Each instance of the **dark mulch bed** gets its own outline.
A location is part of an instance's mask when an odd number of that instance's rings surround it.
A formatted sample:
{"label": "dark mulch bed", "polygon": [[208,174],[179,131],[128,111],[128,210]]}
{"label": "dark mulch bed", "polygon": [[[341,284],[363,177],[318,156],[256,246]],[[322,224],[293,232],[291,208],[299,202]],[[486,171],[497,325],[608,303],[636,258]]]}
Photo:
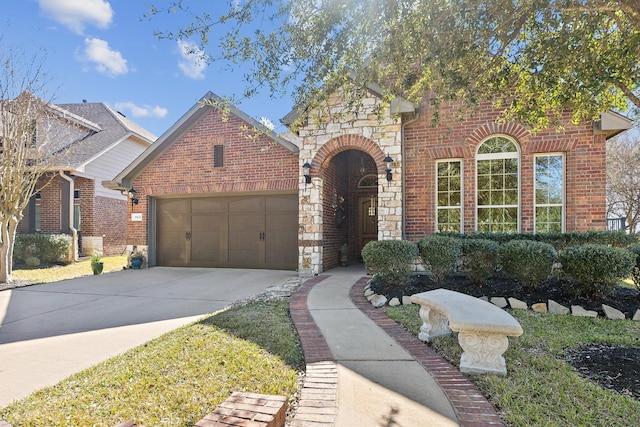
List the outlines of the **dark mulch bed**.
{"label": "dark mulch bed", "polygon": [[[604,316],[601,304],[606,304],[623,312],[630,319],[640,307],[640,294],[637,290],[618,286],[611,295],[591,298],[576,298],[565,293],[562,279],[552,278],[541,284],[535,289],[529,289],[505,277],[487,280],[484,284],[473,284],[464,275],[458,275],[447,278],[443,284],[436,284],[425,274],[414,276],[408,284],[401,287],[387,285],[383,283],[372,283],[371,287],[374,292],[384,295],[389,299],[396,297],[400,299],[404,296],[439,288],[446,288],[478,297],[512,297],[526,302],[530,306],[535,303],[546,302],[550,299],[568,308],[572,305],[579,305],[588,310],[598,311],[599,316]],[[567,352],[566,359],[579,374],[590,379],[605,388],[636,399],[640,401],[640,347],[611,346],[602,344],[592,344],[577,349],[573,349]]]}

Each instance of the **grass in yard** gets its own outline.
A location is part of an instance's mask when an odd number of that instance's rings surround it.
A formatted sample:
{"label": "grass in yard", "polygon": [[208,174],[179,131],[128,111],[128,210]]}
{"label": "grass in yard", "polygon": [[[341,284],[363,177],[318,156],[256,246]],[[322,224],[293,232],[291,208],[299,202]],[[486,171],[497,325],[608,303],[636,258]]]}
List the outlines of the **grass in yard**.
{"label": "grass in yard", "polygon": [[301,347],[288,315],[288,301],[272,301],[254,303],[232,308],[171,332],[157,339],[73,376],[53,387],[45,388],[22,400],[0,410],[0,417],[17,426],[112,426],[129,419],[146,426],[180,426],[193,425],[235,391],[293,396],[297,390],[298,372],[304,367]]}
{"label": "grass in yard", "polygon": [[[83,276],[92,275],[90,258],[82,261],[76,262],[70,264],[38,269],[20,269],[12,271],[14,280],[26,281],[35,284],[52,282],[70,279]],[[126,255],[119,256],[103,257],[104,266],[103,273],[122,270],[127,263],[127,259]]]}
{"label": "grass in yard", "polygon": [[[562,358],[566,350],[588,343],[601,343],[637,346],[640,342],[640,323],[629,320],[618,321],[536,313],[531,311],[511,310],[511,314],[519,321],[524,330],[523,336],[509,338],[509,348],[505,354],[508,373],[506,377],[491,375],[468,376],[483,392],[511,426],[529,426],[533,425],[562,426],[595,425],[622,426],[640,425],[640,402],[604,389],[575,374]],[[421,324],[418,305],[385,308],[389,316],[417,335]],[[435,350],[458,367],[461,350],[456,337],[435,338],[431,344]]]}

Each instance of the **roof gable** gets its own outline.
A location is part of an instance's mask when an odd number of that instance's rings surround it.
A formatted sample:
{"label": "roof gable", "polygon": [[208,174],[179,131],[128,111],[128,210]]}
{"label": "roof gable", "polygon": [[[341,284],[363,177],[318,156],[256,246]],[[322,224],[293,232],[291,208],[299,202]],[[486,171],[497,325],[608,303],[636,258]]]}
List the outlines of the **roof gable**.
{"label": "roof gable", "polygon": [[292,153],[297,154],[299,150],[295,144],[281,137],[227,101],[211,92],[208,92],[198,101],[170,128],[150,147],[111,181],[103,183],[106,187],[114,189],[126,189],[130,187],[131,182],[159,157],[172,146],[200,120],[205,114],[213,109],[223,110],[227,113],[233,115],[249,125]]}

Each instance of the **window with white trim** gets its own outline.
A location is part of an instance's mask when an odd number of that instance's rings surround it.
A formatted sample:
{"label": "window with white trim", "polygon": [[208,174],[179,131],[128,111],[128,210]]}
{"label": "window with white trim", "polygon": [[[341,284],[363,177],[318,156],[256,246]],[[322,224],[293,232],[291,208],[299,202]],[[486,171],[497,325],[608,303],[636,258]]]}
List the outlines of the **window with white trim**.
{"label": "window with white trim", "polygon": [[476,190],[477,223],[476,227],[479,232],[519,232],[519,149],[516,143],[508,137],[502,136],[494,136],[483,142],[478,149],[476,159],[476,177],[477,181]]}
{"label": "window with white trim", "polygon": [[463,199],[463,181],[462,160],[442,160],[436,162],[437,188],[437,197],[436,204],[437,208],[436,221],[436,231],[441,232],[456,232],[461,233],[463,229],[463,217],[462,213]]}
{"label": "window with white trim", "polygon": [[564,228],[564,156],[561,154],[548,154],[535,156],[535,232],[563,232]]}

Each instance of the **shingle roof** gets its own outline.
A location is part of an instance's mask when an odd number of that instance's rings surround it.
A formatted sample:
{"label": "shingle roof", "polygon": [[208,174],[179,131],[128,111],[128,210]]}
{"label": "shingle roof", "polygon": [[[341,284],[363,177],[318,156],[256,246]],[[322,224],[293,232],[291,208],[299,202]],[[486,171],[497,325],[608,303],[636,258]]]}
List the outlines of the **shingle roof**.
{"label": "shingle roof", "polygon": [[150,144],[157,140],[156,136],[134,122],[114,110],[104,103],[80,103],[76,104],[56,104],[59,108],[79,117],[83,118],[98,126],[99,130],[89,129],[87,135],[80,139],[71,143],[67,149],[68,153],[64,157],[64,165],[76,168],[81,166],[110,147],[128,136],[133,135]]}

